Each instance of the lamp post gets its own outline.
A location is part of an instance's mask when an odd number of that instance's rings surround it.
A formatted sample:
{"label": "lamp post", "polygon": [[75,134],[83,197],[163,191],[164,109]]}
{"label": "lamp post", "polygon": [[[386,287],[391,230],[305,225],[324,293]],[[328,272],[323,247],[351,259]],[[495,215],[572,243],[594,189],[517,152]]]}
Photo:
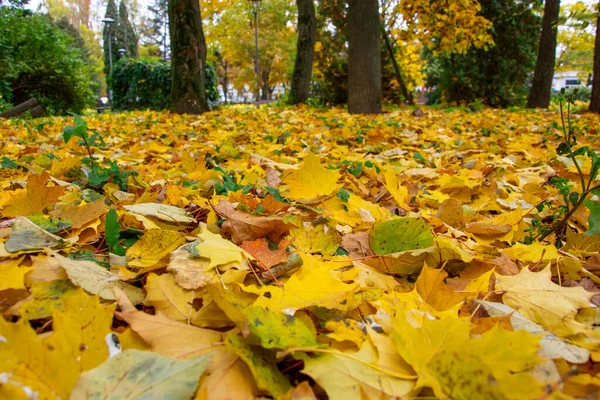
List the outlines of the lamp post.
{"label": "lamp post", "polygon": [[118,50],[119,58],[120,59],[124,57],[125,57],[125,56],[127,52],[127,50],[123,48],[122,48]]}
{"label": "lamp post", "polygon": [[255,70],[257,81],[258,88],[257,89],[257,97],[256,101],[258,102],[260,93],[261,85],[260,75],[259,58],[258,32],[258,14],[260,10],[261,6],[261,0],[247,0],[251,2],[251,11],[254,17],[255,35]]}
{"label": "lamp post", "polygon": [[[112,31],[111,26],[115,21],[114,19],[110,18],[105,18],[101,21],[107,26],[108,30],[108,38],[109,60],[109,76],[112,71],[113,66],[112,53],[112,49],[111,45],[112,39]],[[109,87],[108,92],[109,99],[112,103],[112,91]],[[108,78],[107,76],[107,80],[108,82]]]}

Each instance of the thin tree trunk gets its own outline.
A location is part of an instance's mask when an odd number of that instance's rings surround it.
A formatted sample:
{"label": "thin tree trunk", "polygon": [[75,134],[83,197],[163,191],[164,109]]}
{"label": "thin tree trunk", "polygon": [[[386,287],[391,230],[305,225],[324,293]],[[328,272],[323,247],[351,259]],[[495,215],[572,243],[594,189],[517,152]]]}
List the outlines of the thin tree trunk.
{"label": "thin tree trunk", "polygon": [[[591,101],[590,102],[589,111],[595,113],[600,114],[600,15],[597,20],[596,35],[595,39],[594,56],[592,87]],[[598,4],[598,11],[600,11],[600,1]]]}
{"label": "thin tree trunk", "polygon": [[314,48],[316,40],[316,19],[315,8],[313,0],[296,0],[298,11],[298,30],[297,49],[289,99],[289,104],[294,104],[303,103],[307,101],[310,95],[310,88],[312,73],[312,67],[314,56]]}
{"label": "thin tree trunk", "polygon": [[527,103],[527,108],[548,108],[551,96],[551,90],[555,64],[559,15],[560,11],[560,0],[545,0],[544,13],[542,24],[542,28],[536,65],[531,89]]}
{"label": "thin tree trunk", "polygon": [[378,0],[349,0],[348,19],[349,62],[348,71],[348,109],[351,114],[376,114],[382,112],[381,52],[381,36]]}
{"label": "thin tree trunk", "polygon": [[400,91],[402,95],[405,99],[408,104],[412,105],[414,104],[414,100],[411,92],[409,92],[401,74],[401,72],[395,56],[394,48],[388,35],[384,25],[382,23],[382,33],[387,50],[393,66],[396,79],[399,83]]}
{"label": "thin tree trunk", "polygon": [[205,74],[206,44],[202,28],[200,7],[198,0],[168,0],[168,5],[170,40],[171,44],[171,65],[172,71],[171,110],[176,113],[200,114],[209,110],[205,90]]}

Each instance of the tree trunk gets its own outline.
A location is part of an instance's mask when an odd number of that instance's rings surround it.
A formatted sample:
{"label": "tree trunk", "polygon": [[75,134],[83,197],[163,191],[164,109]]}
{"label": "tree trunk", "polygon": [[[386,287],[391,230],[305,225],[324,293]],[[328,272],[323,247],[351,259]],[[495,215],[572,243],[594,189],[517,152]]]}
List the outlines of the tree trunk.
{"label": "tree trunk", "polygon": [[265,69],[264,68],[261,72],[262,76],[262,95],[260,100],[263,101],[267,101],[271,100],[270,94],[269,83],[270,67],[269,70]]}
{"label": "tree trunk", "polygon": [[310,95],[310,88],[314,55],[314,49],[316,38],[316,19],[315,8],[313,0],[296,0],[298,9],[298,30],[297,49],[289,99],[289,104],[294,104],[303,103],[307,101]]}
{"label": "tree trunk", "polygon": [[395,54],[393,46],[385,28],[385,27],[382,23],[382,33],[387,50],[393,66],[396,79],[399,85],[400,91],[405,100],[409,105],[413,105],[414,101],[412,93],[408,91],[407,87],[402,77],[400,69],[397,61],[395,57]]}
{"label": "tree trunk", "polygon": [[205,74],[206,44],[202,28],[200,7],[198,0],[169,0],[168,4],[169,26],[171,49],[172,84],[171,91],[171,111],[177,113],[200,114],[209,110],[205,90]]}
{"label": "tree trunk", "polygon": [[547,108],[550,102],[552,82],[553,79],[556,53],[558,26],[558,22],[560,10],[560,0],[545,0],[544,13],[542,24],[542,28],[536,65],[531,89],[527,103],[527,108]]}
{"label": "tree trunk", "polygon": [[378,0],[349,0],[348,17],[349,64],[348,69],[348,109],[351,114],[376,114],[382,112],[381,54],[380,24]]}
{"label": "tree trunk", "polygon": [[[595,40],[593,72],[591,101],[590,102],[589,111],[595,113],[600,114],[600,15],[597,19],[597,23]],[[600,11],[600,1],[598,4],[598,11]]]}

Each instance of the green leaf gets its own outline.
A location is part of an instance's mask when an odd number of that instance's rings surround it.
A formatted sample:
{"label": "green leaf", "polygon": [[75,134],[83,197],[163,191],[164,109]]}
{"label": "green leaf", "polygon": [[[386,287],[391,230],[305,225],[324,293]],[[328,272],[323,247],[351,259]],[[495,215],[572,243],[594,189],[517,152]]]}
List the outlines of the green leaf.
{"label": "green leaf", "polygon": [[[115,254],[124,256],[125,250],[119,245],[120,239],[120,232],[121,228],[118,222],[118,214],[114,209],[110,209],[106,216],[105,227],[105,234],[107,246],[108,246],[110,251]],[[123,250],[123,254],[119,254],[119,250]]]}
{"label": "green leaf", "polygon": [[87,137],[87,123],[78,115],[73,113],[75,124],[75,126],[68,126],[63,129],[63,138],[65,143],[68,143],[70,139],[74,136],[82,138],[82,139]]}
{"label": "green leaf", "polygon": [[569,154],[571,151],[570,147],[567,143],[563,142],[561,142],[558,147],[557,146],[556,152],[558,155],[562,155]]}
{"label": "green leaf", "polygon": [[0,167],[4,168],[5,169],[16,169],[18,168],[18,164],[7,157],[5,156],[3,156],[0,161]]}
{"label": "green leaf", "polygon": [[102,365],[82,374],[71,395],[71,399],[108,399],[112,400],[123,399],[154,399],[187,400],[193,397],[198,385],[199,378],[206,368],[212,355],[202,355],[191,359],[181,360],[168,358],[155,353],[136,350],[127,350],[111,358]]}
{"label": "green leaf", "polygon": [[259,388],[266,391],[275,398],[281,398],[292,387],[287,379],[276,367],[276,360],[273,353],[257,346],[253,346],[247,343],[247,341],[231,333],[226,336],[225,341],[226,347],[240,357],[247,365],[251,371]]}
{"label": "green leaf", "polygon": [[583,204],[590,210],[590,215],[588,219],[589,229],[584,233],[590,236],[600,234],[600,202],[588,200],[585,200]]}
{"label": "green leaf", "polygon": [[96,172],[89,172],[88,174],[88,178],[90,186],[98,188],[103,186],[106,182],[108,182],[110,178],[110,174],[107,173],[103,170]]}
{"label": "green leaf", "polygon": [[371,248],[375,254],[380,255],[390,254],[405,251],[425,248],[430,246],[433,242],[433,236],[430,228],[422,218],[403,217],[390,221],[382,222],[375,224],[370,234],[370,244]]}
{"label": "green leaf", "polygon": [[51,233],[55,233],[71,227],[72,226],[72,222],[66,219],[56,218],[41,213],[37,213],[28,216],[29,219],[38,226],[47,231]]}

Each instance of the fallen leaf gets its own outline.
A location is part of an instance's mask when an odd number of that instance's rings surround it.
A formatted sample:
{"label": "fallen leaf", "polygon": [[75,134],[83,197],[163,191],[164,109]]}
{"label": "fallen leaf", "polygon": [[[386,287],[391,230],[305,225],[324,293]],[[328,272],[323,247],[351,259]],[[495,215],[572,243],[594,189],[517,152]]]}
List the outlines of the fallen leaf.
{"label": "fallen leaf", "polygon": [[279,245],[277,250],[271,250],[267,242],[264,238],[253,241],[244,241],[240,247],[259,261],[264,268],[268,269],[286,260],[287,258],[287,247],[292,241],[282,241]]}
{"label": "fallen leaf", "polygon": [[200,377],[209,363],[210,355],[204,355],[185,360],[178,360],[165,357],[155,353],[136,350],[127,350],[117,355],[99,367],[82,375],[79,380],[71,395],[70,399],[95,398],[115,399],[126,398],[166,398],[176,400],[188,400],[194,395]]}
{"label": "fallen leaf", "polygon": [[124,291],[134,304],[139,304],[143,302],[144,296],[142,290],[127,283],[119,281],[116,275],[115,275],[91,261],[82,261],[72,260],[53,252],[50,256],[55,258],[66,272],[72,283],[92,294],[98,294],[103,300],[117,300],[114,292],[115,288]]}
{"label": "fallen leaf", "polygon": [[58,202],[59,197],[65,192],[65,188],[60,186],[48,186],[50,175],[45,171],[38,175],[31,173],[27,180],[27,187],[25,192],[21,192],[11,197],[11,202],[1,213],[3,217],[26,216],[38,212],[42,212],[45,208]]}
{"label": "fallen leaf", "polygon": [[377,350],[370,340],[366,340],[358,353],[349,353],[332,350],[312,358],[304,358],[305,365],[303,372],[311,377],[324,388],[330,397],[335,397],[351,399],[400,398],[408,394],[414,387],[414,373],[410,368],[406,369],[398,355],[392,365],[381,366]]}
{"label": "fallen leaf", "polygon": [[207,353],[215,349],[215,344],[221,341],[222,336],[219,332],[198,328],[194,326],[172,320],[161,314],[151,315],[137,310],[131,303],[124,292],[117,289],[115,291],[121,311],[114,313],[120,318],[126,321],[137,334],[157,352],[167,357],[180,358],[188,358]]}
{"label": "fallen leaf", "polygon": [[217,212],[226,219],[222,226],[222,234],[230,236],[233,242],[238,245],[245,241],[252,241],[259,238],[268,237],[273,241],[278,242],[282,235],[286,233],[295,226],[285,223],[278,217],[256,217],[241,211],[236,210],[232,205],[225,200],[221,199],[219,203],[214,207]]}
{"label": "fallen leaf", "polygon": [[144,234],[134,245],[127,249],[126,256],[127,257],[128,267],[138,268],[143,271],[134,271],[139,273],[149,271],[166,256],[186,242],[185,236],[179,232],[156,229],[151,229]]}
{"label": "fallen leaf", "polygon": [[590,307],[590,301],[594,294],[586,291],[580,287],[562,287],[552,282],[550,268],[546,267],[541,272],[532,272],[527,268],[523,268],[520,274],[515,276],[497,276],[496,290],[504,292],[502,297],[503,303],[517,310],[526,318],[544,327],[557,336],[565,338],[580,333],[586,332],[586,327],[581,323],[576,321],[575,317],[580,308]]}
{"label": "fallen leaf", "polygon": [[54,248],[59,246],[64,240],[60,237],[52,234],[44,230],[36,225],[27,218],[23,217],[16,217],[12,229],[10,237],[5,244],[6,251],[14,253],[21,251],[33,251],[48,248]]}
{"label": "fallen leaf", "polygon": [[249,345],[246,341],[233,334],[228,334],[225,339],[227,349],[239,356],[246,364],[254,377],[257,387],[262,391],[269,394],[275,398],[281,398],[291,387],[290,383],[280,371],[274,367],[274,358],[272,354],[265,350],[259,347]]}
{"label": "fallen leaf", "polygon": [[238,355],[228,350],[223,349],[216,351],[199,383],[199,387],[194,400],[254,400],[258,394],[258,389],[254,381],[251,371]]}
{"label": "fallen leaf", "polygon": [[182,321],[189,322],[196,311],[192,304],[195,296],[194,292],[190,290],[184,290],[176,284],[172,275],[168,273],[159,276],[151,272],[148,276],[145,287],[146,293],[144,304],[148,306],[153,306],[155,310],[176,321]]}
{"label": "fallen leaf", "polygon": [[205,228],[198,237],[200,239],[200,243],[195,245],[194,250],[199,257],[209,259],[210,261],[209,268],[213,268],[222,265],[233,263],[238,263],[242,261],[242,249],[229,241],[225,240],[221,235],[212,233]]}
{"label": "fallen leaf", "polygon": [[30,267],[20,266],[23,261],[24,257],[20,257],[12,260],[11,259],[0,261],[0,291],[11,289],[25,289],[25,276],[32,268]]}
{"label": "fallen leaf", "polygon": [[124,209],[132,213],[155,218],[162,221],[175,224],[188,224],[196,222],[184,209],[169,205],[153,203],[141,203],[139,204],[122,206]]}
{"label": "fallen leaf", "polygon": [[292,229],[290,232],[290,236],[294,241],[294,245],[299,251],[310,254],[321,254],[324,256],[330,256],[335,254],[340,244],[340,238],[338,233],[330,227],[324,224],[318,224],[320,225],[304,227],[299,229]]}
{"label": "fallen leaf", "polygon": [[339,188],[337,181],[341,176],[339,172],[326,168],[321,165],[321,159],[314,155],[310,154],[305,157],[303,162],[299,169],[293,171],[282,180],[282,183],[287,185],[289,189],[287,197],[295,199],[311,200],[320,196],[327,196],[331,194]]}
{"label": "fallen leaf", "polygon": [[433,240],[430,227],[420,218],[405,217],[390,221],[373,224],[373,228],[370,234],[370,246],[374,253],[378,255],[385,255],[409,250],[413,250],[426,248],[432,244]]}
{"label": "fallen leaf", "polygon": [[31,398],[31,394],[46,399],[68,398],[81,372],[99,365],[108,357],[108,349],[105,342],[105,335],[109,332],[112,319],[112,307],[102,307],[96,298],[79,291],[78,293],[65,299],[67,307],[64,313],[55,313],[54,333],[45,339],[37,335],[26,319],[22,318],[16,323],[10,323],[0,317],[0,354],[0,376],[4,376],[0,391],[0,398]]}

